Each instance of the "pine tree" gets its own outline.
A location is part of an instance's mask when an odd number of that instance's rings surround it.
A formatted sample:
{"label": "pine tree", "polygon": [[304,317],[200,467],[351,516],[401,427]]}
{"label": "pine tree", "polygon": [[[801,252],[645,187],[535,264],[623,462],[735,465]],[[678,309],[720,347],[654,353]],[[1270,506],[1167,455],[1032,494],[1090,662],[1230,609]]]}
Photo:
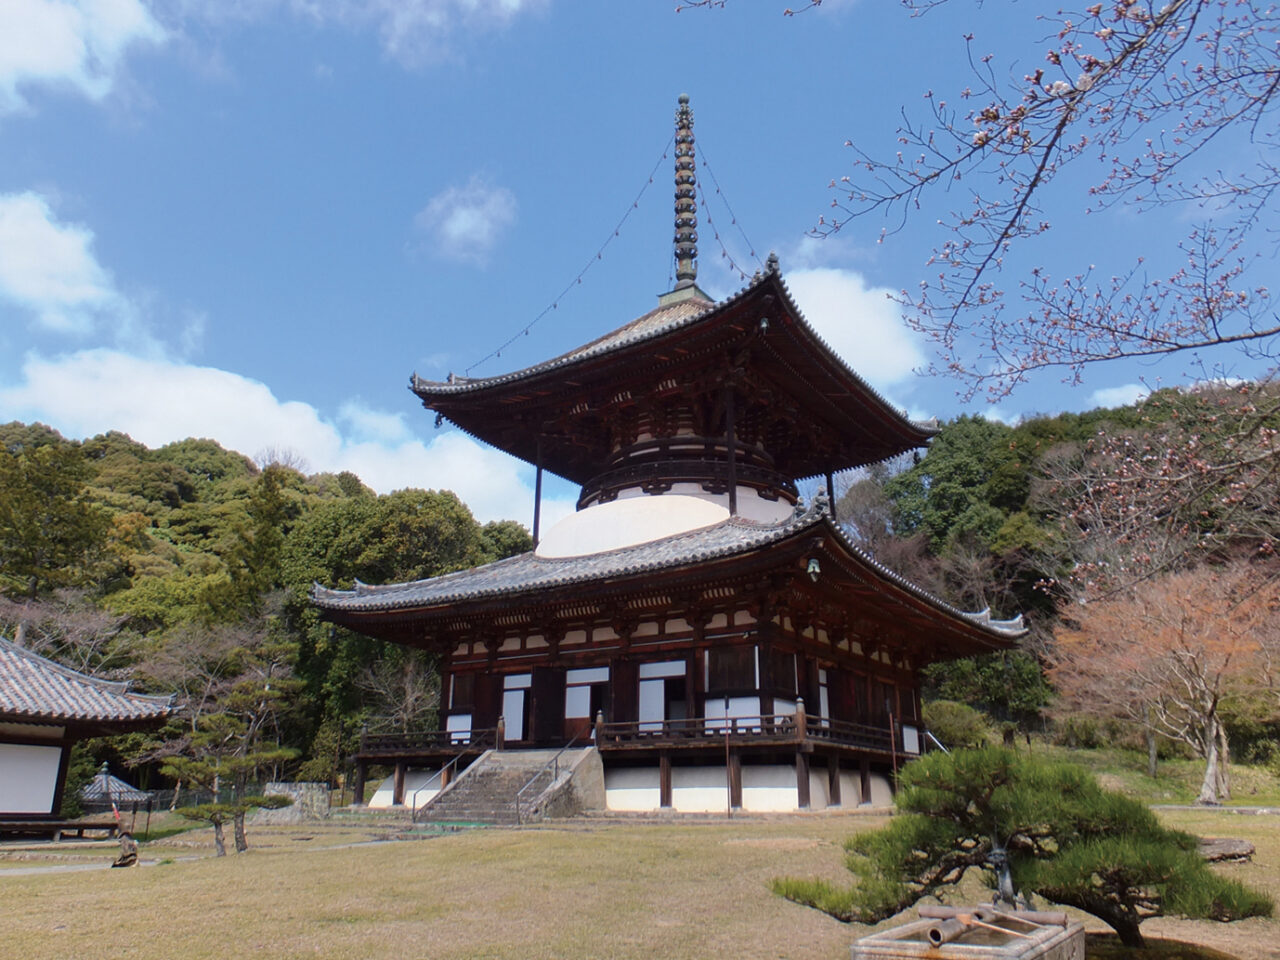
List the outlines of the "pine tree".
{"label": "pine tree", "polygon": [[848,869],[858,878],[853,888],[839,889],[819,880],[782,879],[774,881],[774,892],[847,921],[875,923],[957,883],[973,868],[995,885],[997,862],[1006,858],[1015,890],[1090,912],[1114,928],[1125,946],[1142,947],[1141,922],[1151,916],[1168,915],[1228,920],[1271,915],[1273,904],[1269,897],[1213,873],[1198,855],[1195,837],[1163,827],[1143,804],[1102,788],[1089,773],[1072,765],[1043,761],[1004,749],[988,748],[925,756],[903,768],[895,804],[901,813],[884,829],[854,836],[846,843]]}

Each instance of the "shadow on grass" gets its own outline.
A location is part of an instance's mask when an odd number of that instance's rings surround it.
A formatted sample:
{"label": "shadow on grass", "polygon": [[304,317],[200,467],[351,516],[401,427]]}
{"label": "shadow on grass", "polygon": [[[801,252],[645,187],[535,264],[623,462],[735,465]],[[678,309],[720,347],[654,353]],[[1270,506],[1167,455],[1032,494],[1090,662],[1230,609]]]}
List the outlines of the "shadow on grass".
{"label": "shadow on grass", "polygon": [[1123,946],[1114,934],[1088,933],[1087,937],[1086,960],[1237,960],[1236,956],[1210,948],[1180,941],[1159,939],[1149,937],[1145,938],[1146,946],[1140,949]]}

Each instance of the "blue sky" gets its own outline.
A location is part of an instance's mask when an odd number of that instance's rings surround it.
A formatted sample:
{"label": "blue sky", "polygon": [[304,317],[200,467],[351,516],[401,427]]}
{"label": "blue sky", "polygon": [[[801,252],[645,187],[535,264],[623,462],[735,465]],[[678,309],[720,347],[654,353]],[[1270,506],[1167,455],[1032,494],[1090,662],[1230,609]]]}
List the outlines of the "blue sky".
{"label": "blue sky", "polygon": [[[742,285],[728,258],[750,271],[774,249],[804,314],[861,373],[911,415],[948,417],[967,411],[1002,417],[1130,401],[1155,376],[1177,377],[1178,369],[1104,368],[1073,389],[1046,378],[996,407],[957,400],[955,383],[913,375],[931,348],[908,331],[886,293],[918,283],[946,205],[963,203],[962,186],[882,245],[873,219],[821,241],[807,237],[852,161],[846,139],[883,154],[893,150],[900,109],[916,110],[926,90],[959,90],[966,83],[965,32],[1023,72],[1042,33],[1026,4],[956,5],[916,21],[890,2],[832,0],[798,17],[782,17],[782,1],[740,0],[720,10],[674,12],[674,0],[169,0],[5,0],[0,5],[0,420],[40,420],[75,438],[117,428],[153,447],[191,435],[212,437],[251,456],[269,448],[293,450],[314,471],[352,469],[380,492],[407,486],[454,488],[482,519],[529,519],[533,470],[434,422],[406,389],[411,372],[436,379],[471,367],[556,302],[556,309],[472,374],[496,374],[558,354],[648,311],[671,282],[672,155],[663,160],[679,92],[693,96],[702,191],[729,258],[700,213],[701,286],[721,298]],[[1032,254],[1040,263],[1078,262],[1159,226],[1152,219],[1135,226],[1122,209],[1108,223],[1064,224]],[[553,483],[548,514],[567,511],[577,491]]]}

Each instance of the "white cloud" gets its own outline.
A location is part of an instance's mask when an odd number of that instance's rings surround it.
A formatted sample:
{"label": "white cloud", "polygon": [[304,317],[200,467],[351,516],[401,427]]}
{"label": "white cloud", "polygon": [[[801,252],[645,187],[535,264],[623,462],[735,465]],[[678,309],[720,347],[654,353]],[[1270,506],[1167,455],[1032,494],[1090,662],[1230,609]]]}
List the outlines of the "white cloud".
{"label": "white cloud", "polygon": [[545,0],[293,0],[293,8],[319,19],[358,24],[371,23],[375,25],[387,54],[409,65],[439,58],[449,53],[453,36],[462,30],[481,31],[505,26],[522,13],[543,6]]}
{"label": "white cloud", "polygon": [[347,424],[356,438],[383,443],[398,443],[408,438],[409,432],[402,414],[377,411],[358,401],[348,401],[339,409],[339,420]]}
{"label": "white cloud", "polygon": [[24,90],[37,86],[67,88],[93,100],[103,99],[115,84],[125,53],[134,45],[163,43],[167,34],[139,0],[5,0],[0,6],[0,114],[26,107]]}
{"label": "white cloud", "polygon": [[[85,437],[116,429],[153,448],[188,437],[206,437],[249,455],[268,449],[293,451],[318,472],[350,470],[379,493],[411,486],[455,491],[479,520],[514,519],[528,526],[532,522],[532,469],[454,430],[440,434],[427,444],[411,436],[398,415],[379,412],[355,402],[344,405],[339,420],[353,426],[348,436],[308,404],[278,399],[266,385],[227,371],[165,360],[147,359],[108,349],[92,349],[51,360],[28,355],[18,384],[0,387],[0,420],[42,421],[71,437]],[[543,521],[546,526],[574,509],[571,500],[544,498]]]}
{"label": "white cloud", "polygon": [[117,312],[124,308],[124,302],[116,290],[110,273],[98,263],[92,251],[93,232],[83,225],[59,223],[44,198],[32,191],[18,194],[0,195],[0,296],[30,311],[39,325],[54,331],[85,333],[92,329],[96,317],[105,312]]}
{"label": "white cloud", "polygon": [[859,374],[880,390],[905,382],[927,361],[917,338],[902,321],[900,308],[888,296],[893,292],[886,288],[868,287],[864,278],[854,271],[829,267],[800,269],[786,275],[786,282],[806,319],[838,354]]}
{"label": "white cloud", "polygon": [[261,18],[279,10],[325,25],[332,24],[352,30],[372,29],[377,32],[383,48],[390,57],[410,67],[452,57],[459,36],[502,28],[526,13],[545,7],[549,0],[182,0],[181,10],[187,16],[214,23],[231,20],[246,21]]}
{"label": "white cloud", "polygon": [[517,205],[514,194],[506,188],[492,185],[480,176],[473,176],[464,187],[450,187],[433,197],[415,219],[416,227],[431,237],[437,254],[448,259],[483,264],[505,230],[515,222]]}
{"label": "white cloud", "polygon": [[1132,383],[1119,386],[1095,390],[1090,396],[1090,402],[1094,407],[1113,408],[1131,405],[1141,400],[1150,394],[1150,388],[1144,384],[1138,383]]}

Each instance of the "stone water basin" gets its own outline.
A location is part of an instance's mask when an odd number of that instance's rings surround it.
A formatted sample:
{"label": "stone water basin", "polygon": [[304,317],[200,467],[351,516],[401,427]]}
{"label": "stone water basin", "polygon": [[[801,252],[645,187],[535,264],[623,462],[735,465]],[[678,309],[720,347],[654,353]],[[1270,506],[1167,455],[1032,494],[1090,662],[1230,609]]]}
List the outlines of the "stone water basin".
{"label": "stone water basin", "polygon": [[1066,915],[1023,911],[998,911],[989,907],[921,907],[919,920],[861,938],[851,948],[852,960],[1085,960],[1085,936],[1083,924],[1068,919]]}

